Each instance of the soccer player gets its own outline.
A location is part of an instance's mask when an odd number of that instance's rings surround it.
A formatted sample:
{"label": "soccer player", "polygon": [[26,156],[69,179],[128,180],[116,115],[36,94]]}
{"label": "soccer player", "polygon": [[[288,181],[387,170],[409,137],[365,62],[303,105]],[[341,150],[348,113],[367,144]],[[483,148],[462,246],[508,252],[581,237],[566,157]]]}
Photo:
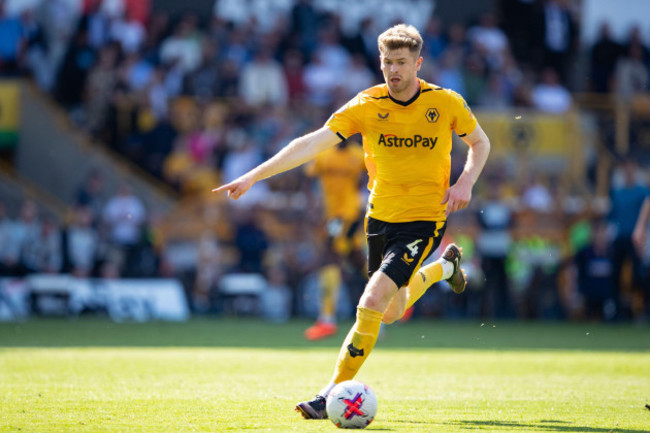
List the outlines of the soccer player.
{"label": "soccer player", "polygon": [[[472,189],[488,157],[490,145],[489,140],[462,97],[456,93],[421,80],[417,75],[423,60],[421,56],[422,38],[415,27],[399,24],[385,31],[378,38],[381,67],[386,83],[363,91],[332,115],[322,128],[294,140],[267,161],[233,181],[212,191],[227,191],[229,198],[238,199],[256,182],[300,165],[355,133],[362,133],[370,190],[366,218],[369,280],[358,303],[356,321],[342,344],[331,381],[317,395],[315,399],[298,403],[295,409],[308,419],[326,419],[326,396],[337,383],[354,378],[375,345],[382,321],[388,324],[397,320],[433,283],[445,279],[457,294],[465,290],[466,278],[460,266],[461,252],[454,244],[449,244],[440,259],[421,268],[422,262],[438,247],[445,230],[447,218],[451,213],[466,208],[472,196]],[[469,146],[463,171],[456,182],[449,186],[453,131]]]}
{"label": "soccer player", "polygon": [[315,341],[335,335],[338,330],[336,319],[336,307],[342,279],[341,267],[355,268],[358,264],[361,246],[358,237],[362,223],[362,202],[359,192],[360,181],[365,172],[364,153],[358,143],[349,139],[340,142],[337,146],[320,154],[306,166],[306,173],[320,180],[322,191],[327,233],[325,265],[319,272],[320,288],[320,311],[316,323],[305,331],[304,335],[309,340]]}

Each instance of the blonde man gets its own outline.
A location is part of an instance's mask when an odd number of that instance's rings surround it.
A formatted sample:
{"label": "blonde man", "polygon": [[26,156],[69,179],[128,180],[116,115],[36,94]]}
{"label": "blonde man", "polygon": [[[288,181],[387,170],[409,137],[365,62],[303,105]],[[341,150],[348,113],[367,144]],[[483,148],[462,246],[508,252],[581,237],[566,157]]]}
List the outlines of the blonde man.
{"label": "blonde man", "polygon": [[[423,81],[417,75],[423,60],[420,54],[423,40],[416,28],[399,23],[378,37],[381,67],[386,82],[363,91],[332,115],[322,128],[294,140],[269,160],[235,180],[213,191],[227,191],[229,198],[238,199],[256,182],[300,165],[355,133],[362,133],[370,193],[366,216],[366,234],[368,245],[368,267],[370,278],[359,301],[356,321],[343,342],[331,381],[318,393],[315,399],[298,403],[295,409],[308,419],[326,419],[325,398],[336,384],[353,378],[375,345],[382,321],[388,324],[397,320],[435,282],[446,279],[454,292],[460,293],[465,290],[466,278],[460,266],[461,251],[451,243],[438,260],[424,267],[422,263],[440,244],[449,214],[467,207],[472,195],[472,190],[487,159],[490,147],[489,140],[462,97],[454,92]],[[453,131],[469,146],[464,170],[454,185],[449,185]]]}

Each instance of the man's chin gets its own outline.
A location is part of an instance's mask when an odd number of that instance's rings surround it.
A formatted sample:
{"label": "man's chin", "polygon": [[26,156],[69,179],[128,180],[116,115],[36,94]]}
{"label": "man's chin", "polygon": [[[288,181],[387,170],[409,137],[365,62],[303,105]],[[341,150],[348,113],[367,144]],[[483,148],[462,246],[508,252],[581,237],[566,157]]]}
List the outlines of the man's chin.
{"label": "man's chin", "polygon": [[400,83],[396,85],[390,82],[388,82],[387,85],[391,93],[398,93],[402,91],[404,86],[403,87],[401,81]]}

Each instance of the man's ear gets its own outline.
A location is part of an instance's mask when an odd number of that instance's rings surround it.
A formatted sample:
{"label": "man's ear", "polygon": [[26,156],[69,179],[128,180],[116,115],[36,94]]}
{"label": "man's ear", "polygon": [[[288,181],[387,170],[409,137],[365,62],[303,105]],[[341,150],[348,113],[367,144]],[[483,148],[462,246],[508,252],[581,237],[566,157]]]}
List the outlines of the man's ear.
{"label": "man's ear", "polygon": [[416,61],[416,65],[417,69],[415,70],[419,71],[421,67],[423,61],[423,57],[420,56]]}

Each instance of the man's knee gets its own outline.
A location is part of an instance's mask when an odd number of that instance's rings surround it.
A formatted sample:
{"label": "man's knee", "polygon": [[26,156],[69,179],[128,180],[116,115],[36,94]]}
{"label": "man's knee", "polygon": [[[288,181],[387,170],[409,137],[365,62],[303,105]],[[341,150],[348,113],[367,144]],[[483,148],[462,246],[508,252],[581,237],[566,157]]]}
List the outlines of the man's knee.
{"label": "man's knee", "polygon": [[391,279],[381,272],[376,272],[367,285],[359,302],[359,306],[376,311],[385,311],[397,290],[395,283]]}

